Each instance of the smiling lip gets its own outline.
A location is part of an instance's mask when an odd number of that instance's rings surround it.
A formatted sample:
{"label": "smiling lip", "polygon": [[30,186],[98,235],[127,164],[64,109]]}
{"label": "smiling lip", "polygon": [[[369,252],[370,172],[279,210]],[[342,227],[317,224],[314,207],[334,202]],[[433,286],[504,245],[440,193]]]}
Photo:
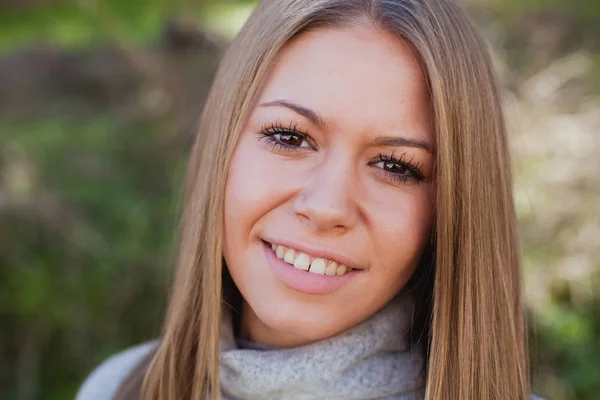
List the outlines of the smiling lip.
{"label": "smiling lip", "polygon": [[284,246],[304,253],[314,258],[318,257],[337,262],[340,265],[345,265],[353,269],[364,269],[351,260],[344,256],[330,251],[325,251],[313,250],[299,243],[295,242],[286,241],[282,241],[263,239],[263,242],[266,242],[269,246],[272,244]]}
{"label": "smiling lip", "polygon": [[310,294],[326,294],[338,289],[362,272],[363,271],[354,270],[347,272],[343,275],[320,275],[301,270],[277,258],[269,243],[263,241],[262,244],[268,263],[275,274],[284,284],[298,291]]}

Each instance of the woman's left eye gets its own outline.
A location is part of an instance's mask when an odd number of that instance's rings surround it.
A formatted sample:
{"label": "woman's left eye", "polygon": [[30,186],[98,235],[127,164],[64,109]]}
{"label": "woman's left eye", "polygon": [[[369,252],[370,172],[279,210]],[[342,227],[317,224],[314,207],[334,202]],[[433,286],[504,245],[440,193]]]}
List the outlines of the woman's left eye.
{"label": "woman's left eye", "polygon": [[405,183],[410,180],[417,182],[422,182],[425,178],[420,165],[412,163],[412,159],[408,161],[403,160],[404,156],[399,159],[396,159],[392,157],[385,157],[381,154],[371,165],[384,171],[385,175],[394,181]]}
{"label": "woman's left eye", "polygon": [[400,164],[394,161],[388,161],[381,161],[375,164],[374,165],[380,168],[393,173],[400,174],[404,175],[410,173],[409,169],[406,165]]}

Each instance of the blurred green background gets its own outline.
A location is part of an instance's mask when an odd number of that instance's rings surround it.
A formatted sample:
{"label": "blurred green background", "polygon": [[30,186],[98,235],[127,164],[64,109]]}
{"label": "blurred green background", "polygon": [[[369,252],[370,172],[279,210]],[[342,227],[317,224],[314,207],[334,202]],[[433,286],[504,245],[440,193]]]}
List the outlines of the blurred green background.
{"label": "blurred green background", "polygon": [[[130,345],[158,336],[169,282],[172,271],[171,243],[175,226],[182,174],[200,110],[221,53],[253,8],[254,2],[202,0],[0,0],[0,399],[72,399],[85,376],[106,357]],[[503,85],[514,160],[516,197],[524,256],[526,295],[530,312],[531,350],[534,391],[550,400],[600,399],[600,131],[600,0],[468,0],[464,3],[488,39]]]}

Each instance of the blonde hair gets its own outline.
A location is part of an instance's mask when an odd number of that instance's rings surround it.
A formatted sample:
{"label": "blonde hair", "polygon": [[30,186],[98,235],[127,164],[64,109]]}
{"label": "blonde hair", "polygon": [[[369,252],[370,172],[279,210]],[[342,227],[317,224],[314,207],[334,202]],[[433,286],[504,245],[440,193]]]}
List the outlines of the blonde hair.
{"label": "blonde hair", "polygon": [[221,63],[204,109],[188,172],[180,238],[178,269],[159,347],[145,374],[142,398],[166,400],[219,398],[219,343],[221,314],[224,301],[229,301],[224,293],[223,278],[227,273],[222,257],[223,209],[225,182],[229,163],[241,130],[272,60],[289,39],[309,29],[367,24],[393,32],[410,45],[423,68],[430,93],[436,144],[436,190],[435,237],[431,252],[435,276],[432,288],[427,295],[430,305],[427,313],[428,351],[424,375],[426,400],[499,400],[528,398],[528,371],[521,289],[520,262],[512,197],[506,134],[498,91],[485,45],[461,8],[451,0],[266,0],[259,5],[230,47]]}

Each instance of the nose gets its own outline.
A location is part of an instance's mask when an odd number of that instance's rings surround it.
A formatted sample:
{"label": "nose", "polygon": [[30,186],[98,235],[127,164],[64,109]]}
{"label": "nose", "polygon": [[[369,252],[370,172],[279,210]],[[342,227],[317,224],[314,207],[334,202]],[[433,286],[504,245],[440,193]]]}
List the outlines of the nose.
{"label": "nose", "polygon": [[295,214],[313,231],[321,233],[331,231],[338,233],[346,232],[355,226],[358,216],[354,192],[355,186],[349,169],[337,160],[330,160],[316,170],[311,171],[311,175],[307,180],[305,184],[294,200],[293,206]]}

